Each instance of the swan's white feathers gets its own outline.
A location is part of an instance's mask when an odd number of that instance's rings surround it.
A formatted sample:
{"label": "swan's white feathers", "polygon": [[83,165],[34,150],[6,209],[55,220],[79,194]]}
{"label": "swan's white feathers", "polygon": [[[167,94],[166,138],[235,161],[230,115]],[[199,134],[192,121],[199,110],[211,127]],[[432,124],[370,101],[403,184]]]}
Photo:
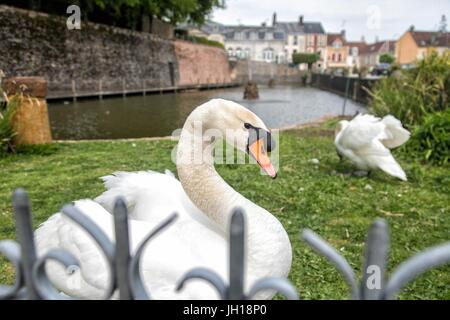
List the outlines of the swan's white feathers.
{"label": "swan's white feathers", "polygon": [[400,146],[408,140],[410,135],[408,131],[402,127],[401,122],[392,116],[388,115],[382,119],[369,115],[363,115],[359,114],[349,122],[345,122],[336,136],[335,141],[335,145],[339,153],[353,162],[359,169],[368,170],[379,168],[390,175],[406,181],[406,175],[398,163],[392,155],[389,149]]}
{"label": "swan's white feathers", "polygon": [[408,130],[404,129],[400,121],[391,115],[386,115],[382,120],[383,125],[384,124],[385,128],[384,132],[386,133],[386,138],[380,139],[384,146],[391,149],[398,147],[402,145],[408,141],[410,137],[410,133]]}
{"label": "swan's white feathers", "polygon": [[[205,266],[218,270],[226,277],[226,251],[224,239],[216,234],[203,234],[208,231],[184,220],[179,221],[157,236],[148,243],[141,261],[141,271],[147,287],[152,296],[159,299],[197,299],[218,296],[211,287],[196,280],[186,285],[186,289],[178,294],[175,293],[175,287],[182,274],[191,268]],[[35,235],[39,256],[53,248],[65,249],[75,256],[80,263],[80,268],[73,275],[68,275],[66,271],[60,264],[53,262],[47,263],[47,268],[50,279],[58,289],[70,295],[86,298],[101,299],[110,280],[109,272],[105,258],[90,236],[73,221],[58,212],[38,228]],[[86,214],[103,230],[110,240],[114,241],[112,215],[101,206],[92,200],[82,200],[75,203],[76,207]],[[134,252],[153,226],[145,221],[129,220],[131,252]],[[199,248],[191,248],[182,235],[188,231],[192,236],[207,237],[211,242],[204,245],[201,249],[211,249],[208,260]],[[213,248],[217,249],[222,243],[223,249],[214,252]],[[176,263],[183,260],[183,264]]]}
{"label": "swan's white feathers", "polygon": [[[132,254],[148,233],[175,211],[179,216],[171,225],[148,243],[141,258],[141,272],[145,285],[154,299],[209,299],[217,297],[217,292],[207,283],[201,280],[190,280],[181,292],[176,292],[175,287],[186,272],[198,266],[216,271],[223,279],[228,279],[228,252],[227,231],[231,211],[240,206],[245,212],[247,233],[246,241],[247,251],[246,260],[245,289],[262,277],[287,277],[291,266],[292,254],[289,238],[281,223],[271,214],[238,193],[221,178],[214,168],[212,154],[203,153],[204,142],[211,141],[193,129],[195,121],[201,121],[205,128],[218,128],[223,131],[239,129],[237,148],[244,148],[248,140],[248,132],[243,129],[246,122],[265,129],[263,122],[254,113],[235,103],[221,99],[215,99],[196,108],[187,119],[179,140],[177,156],[177,170],[183,185],[169,172],[162,174],[154,171],[120,172],[102,178],[107,190],[93,201],[85,200],[75,202],[75,206],[87,215],[114,241],[112,213],[117,196],[125,199],[129,214],[130,244]],[[60,214],[56,214],[36,230],[36,242],[40,254],[54,248],[63,248],[72,253],[81,263],[81,268],[72,275],[67,275],[64,269],[55,263],[48,263],[50,277],[59,289],[70,295],[88,298],[101,298],[108,282],[109,272],[102,254],[91,238],[70,219]],[[205,155],[201,164],[185,162],[180,156],[191,151],[199,151]],[[260,293],[257,298],[272,298],[273,292]],[[191,141],[203,141],[200,145]]]}
{"label": "swan's white feathers", "polygon": [[342,146],[349,149],[355,149],[360,148],[366,145],[368,141],[370,141],[378,137],[382,134],[383,130],[383,126],[376,117],[369,115],[363,115],[359,114],[351,121],[345,129],[345,137],[341,141]]}

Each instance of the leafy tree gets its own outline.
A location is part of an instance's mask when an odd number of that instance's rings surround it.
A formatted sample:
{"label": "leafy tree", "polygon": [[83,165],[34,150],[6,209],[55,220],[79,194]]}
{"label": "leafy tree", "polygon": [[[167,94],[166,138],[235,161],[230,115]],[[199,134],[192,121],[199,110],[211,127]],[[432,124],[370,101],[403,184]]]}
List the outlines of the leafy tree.
{"label": "leafy tree", "polygon": [[38,10],[54,14],[65,15],[65,8],[73,4],[79,5],[82,11],[83,18],[91,21],[135,29],[139,27],[142,21],[142,15],[155,16],[164,20],[169,21],[173,24],[185,21],[198,24],[202,24],[214,8],[225,8],[225,0],[48,0],[44,1],[34,0],[5,0],[4,2],[8,4],[34,10]]}
{"label": "leafy tree", "polygon": [[381,55],[379,60],[381,64],[382,63],[386,63],[390,64],[394,63],[395,59],[391,54],[387,53]]}
{"label": "leafy tree", "polygon": [[295,65],[301,64],[304,63],[308,64],[308,69],[311,69],[313,64],[318,61],[319,57],[318,54],[314,53],[308,54],[310,53],[294,53],[292,56],[292,60]]}

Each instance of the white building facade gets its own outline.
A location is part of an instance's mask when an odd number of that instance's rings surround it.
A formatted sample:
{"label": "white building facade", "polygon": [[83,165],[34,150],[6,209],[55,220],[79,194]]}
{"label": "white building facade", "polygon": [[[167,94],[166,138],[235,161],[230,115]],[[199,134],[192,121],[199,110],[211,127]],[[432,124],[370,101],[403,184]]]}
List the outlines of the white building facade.
{"label": "white building facade", "polygon": [[259,61],[281,63],[287,62],[287,58],[285,54],[284,46],[285,42],[285,36],[282,31],[276,28],[264,26],[233,26],[227,28],[225,35],[225,47],[230,57],[237,59],[247,59],[255,61]]}

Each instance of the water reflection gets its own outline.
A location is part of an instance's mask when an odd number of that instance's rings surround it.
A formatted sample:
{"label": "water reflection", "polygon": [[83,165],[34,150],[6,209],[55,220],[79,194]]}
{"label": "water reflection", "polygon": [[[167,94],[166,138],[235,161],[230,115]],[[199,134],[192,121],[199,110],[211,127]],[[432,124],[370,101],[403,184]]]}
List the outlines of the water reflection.
{"label": "water reflection", "polygon": [[[340,114],[342,109],[343,101],[341,97],[318,89],[289,86],[277,86],[273,88],[260,87],[260,99],[253,101],[242,100],[242,88],[191,92],[171,94],[140,96],[99,100],[87,100],[74,103],[50,103],[49,108],[49,114],[53,137],[57,139],[83,139],[128,138],[164,136],[170,135],[176,128],[181,128],[186,118],[195,107],[213,98],[222,98],[235,101],[247,107],[261,117],[270,128],[279,128],[308,122],[329,114]],[[364,107],[351,101],[347,101],[346,108],[346,114],[354,115],[357,111],[364,110]]]}

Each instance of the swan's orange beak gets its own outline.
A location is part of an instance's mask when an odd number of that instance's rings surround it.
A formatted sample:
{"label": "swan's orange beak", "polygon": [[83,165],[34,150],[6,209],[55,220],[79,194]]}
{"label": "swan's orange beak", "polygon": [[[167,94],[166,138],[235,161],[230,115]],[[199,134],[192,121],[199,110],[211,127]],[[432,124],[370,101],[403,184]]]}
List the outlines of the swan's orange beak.
{"label": "swan's orange beak", "polygon": [[249,145],[248,150],[250,155],[254,157],[254,158],[260,166],[268,175],[274,179],[278,176],[275,169],[266,151],[266,149],[264,145],[264,140],[262,139],[257,139],[253,144]]}

